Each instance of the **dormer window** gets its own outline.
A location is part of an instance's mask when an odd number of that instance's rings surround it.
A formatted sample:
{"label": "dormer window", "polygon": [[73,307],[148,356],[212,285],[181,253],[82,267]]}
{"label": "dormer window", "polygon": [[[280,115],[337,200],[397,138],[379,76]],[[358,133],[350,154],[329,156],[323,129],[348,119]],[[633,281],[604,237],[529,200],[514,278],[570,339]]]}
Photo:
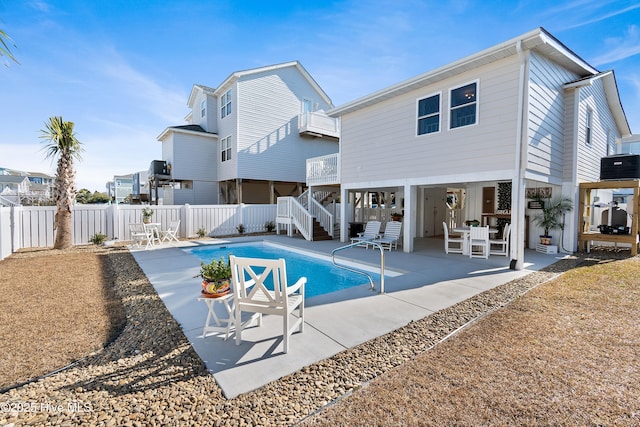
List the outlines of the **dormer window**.
{"label": "dormer window", "polygon": [[221,118],[223,118],[231,114],[231,90],[228,90],[226,93],[221,96],[220,101],[221,114]]}
{"label": "dormer window", "polygon": [[201,117],[205,117],[206,113],[206,100],[202,100],[200,104],[201,112]]}
{"label": "dormer window", "polygon": [[476,124],[477,120],[477,83],[475,82],[458,88],[452,89],[450,93],[450,101],[451,105],[450,114],[450,129]]}

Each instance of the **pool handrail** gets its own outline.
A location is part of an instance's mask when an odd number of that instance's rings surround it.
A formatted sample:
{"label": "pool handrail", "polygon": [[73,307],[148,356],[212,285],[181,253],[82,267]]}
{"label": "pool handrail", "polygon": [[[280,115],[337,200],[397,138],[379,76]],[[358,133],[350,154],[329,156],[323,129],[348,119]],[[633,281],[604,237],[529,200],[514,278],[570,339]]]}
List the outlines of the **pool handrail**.
{"label": "pool handrail", "polygon": [[[362,274],[368,277],[370,284],[370,290],[374,291],[375,287],[371,275],[361,270],[350,267],[336,263],[335,257],[335,253],[347,249],[357,246],[362,246],[363,242],[356,242],[335,249],[331,252],[331,256],[333,264],[339,268],[345,269],[351,271],[355,273]],[[380,293],[384,293],[384,249],[381,244],[374,240],[370,240],[365,243],[378,248],[380,251],[381,256],[380,259]]]}

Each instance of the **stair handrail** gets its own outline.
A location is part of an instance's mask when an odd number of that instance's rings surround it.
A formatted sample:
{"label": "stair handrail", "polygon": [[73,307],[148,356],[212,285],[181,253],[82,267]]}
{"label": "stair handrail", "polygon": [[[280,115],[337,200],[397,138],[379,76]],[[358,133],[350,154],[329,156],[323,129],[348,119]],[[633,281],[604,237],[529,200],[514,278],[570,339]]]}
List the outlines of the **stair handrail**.
{"label": "stair handrail", "polygon": [[296,226],[305,239],[311,241],[313,238],[313,217],[297,199],[293,197],[289,198],[289,210],[293,224]]}
{"label": "stair handrail", "polygon": [[[363,245],[363,242],[356,242],[335,249],[331,252],[332,262],[336,267],[351,271],[360,274],[362,274],[368,277],[370,284],[370,290],[375,292],[375,288],[372,277],[371,275],[361,270],[356,269],[345,265],[338,264],[335,259],[335,253],[354,247]],[[380,243],[371,240],[366,242],[366,244],[370,244],[380,250],[381,257],[380,258],[380,293],[384,293],[384,278],[385,276],[384,249]]]}
{"label": "stair handrail", "polygon": [[333,239],[334,235],[334,215],[329,211],[319,202],[312,197],[308,208],[312,216],[316,218],[319,223],[328,233]]}

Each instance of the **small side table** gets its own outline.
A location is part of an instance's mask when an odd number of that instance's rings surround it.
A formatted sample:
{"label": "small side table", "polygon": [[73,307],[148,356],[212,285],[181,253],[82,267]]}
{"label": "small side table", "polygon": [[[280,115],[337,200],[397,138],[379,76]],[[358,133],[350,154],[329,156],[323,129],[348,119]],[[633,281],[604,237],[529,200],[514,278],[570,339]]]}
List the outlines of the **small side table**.
{"label": "small side table", "polygon": [[[229,292],[229,294],[216,298],[199,297],[198,300],[203,301],[207,304],[208,312],[206,320],[203,329],[203,337],[207,337],[207,334],[225,332],[225,340],[227,340],[230,332],[235,324],[235,320],[233,304],[233,294]],[[225,309],[227,316],[226,318],[219,317],[215,311],[215,305],[216,301],[222,303]],[[242,323],[245,325],[257,320],[261,323],[261,313],[255,313],[248,319]]]}

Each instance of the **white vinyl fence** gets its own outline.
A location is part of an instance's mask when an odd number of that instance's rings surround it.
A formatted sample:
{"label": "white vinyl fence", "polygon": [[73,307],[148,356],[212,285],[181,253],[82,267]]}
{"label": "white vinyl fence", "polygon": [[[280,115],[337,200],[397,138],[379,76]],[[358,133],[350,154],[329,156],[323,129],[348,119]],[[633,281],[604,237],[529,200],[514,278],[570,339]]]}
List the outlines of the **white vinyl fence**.
{"label": "white vinyl fence", "polygon": [[[179,237],[195,237],[199,229],[203,228],[208,236],[217,236],[238,234],[237,226],[243,224],[245,233],[265,231],[265,223],[272,220],[275,224],[276,212],[276,205],[187,205],[74,205],[73,216],[73,245],[89,244],[91,237],[98,233],[106,234],[109,239],[117,239],[121,241],[130,241],[129,225],[133,223],[142,223],[142,209],[149,206],[154,212],[152,222],[160,223],[160,229],[167,229],[171,221],[180,219]],[[52,247],[54,243],[54,220],[56,207],[46,206],[30,207],[16,206],[14,207],[0,207],[0,260],[21,248],[40,247]]]}

